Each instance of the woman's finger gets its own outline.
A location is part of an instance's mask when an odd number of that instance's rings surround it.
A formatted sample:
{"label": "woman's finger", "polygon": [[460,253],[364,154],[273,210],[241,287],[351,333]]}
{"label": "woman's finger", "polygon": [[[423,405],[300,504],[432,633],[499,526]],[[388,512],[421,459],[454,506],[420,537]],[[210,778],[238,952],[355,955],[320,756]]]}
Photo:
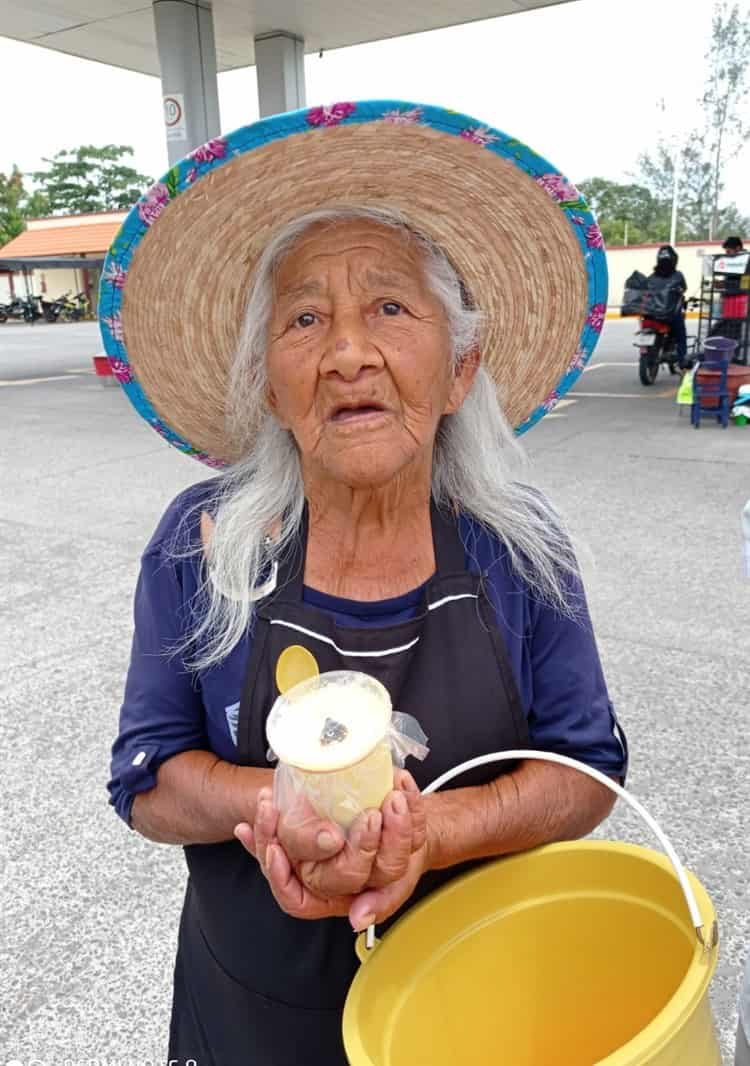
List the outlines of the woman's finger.
{"label": "woman's finger", "polygon": [[416,852],[425,844],[427,836],[427,820],[424,799],[412,775],[407,770],[397,769],[394,775],[394,788],[401,790],[406,797],[412,819],[412,851]]}
{"label": "woman's finger", "polygon": [[248,823],[244,822],[235,826],[234,831],[234,835],[251,855],[257,858],[257,854],[254,831]]}
{"label": "woman's finger", "polygon": [[267,850],[276,837],[278,821],[278,813],[273,806],[271,790],[263,789],[258,794],[254,832],[256,851],[256,856],[263,870],[267,874]]}
{"label": "woman's finger", "polygon": [[305,862],[319,862],[330,858],[342,850],[345,844],[345,837],[340,827],[331,821],[321,819],[308,803],[300,802],[291,810],[285,813],[279,820],[278,835],[283,847],[294,864]]}
{"label": "woman's finger", "polygon": [[379,887],[397,880],[404,876],[412,853],[413,827],[407,796],[403,791],[395,790],[387,796],[382,808],[383,824],[379,849],[373,867],[370,883],[373,887]]}
{"label": "woman's finger", "polygon": [[368,926],[385,921],[395,913],[410,896],[415,885],[410,878],[405,877],[400,880],[384,886],[376,890],[370,890],[356,897],[349,909],[349,920],[355,932],[364,931]]}
{"label": "woman's finger", "polygon": [[394,771],[394,789],[400,790],[409,793],[420,793],[419,787],[411,774],[407,769],[397,768]]}
{"label": "woman's finger", "polygon": [[407,801],[412,821],[412,851],[416,852],[424,846],[427,838],[427,813],[423,795],[411,775],[406,771],[401,771],[400,783]]}
{"label": "woman's finger", "polygon": [[299,868],[299,874],[305,886],[316,895],[327,898],[345,895],[354,895],[361,891],[369,881],[380,844],[382,817],[378,810],[362,812],[352,825],[348,839],[342,851],[327,861],[315,863],[303,863]]}
{"label": "woman's finger", "polygon": [[278,844],[270,844],[266,852],[268,882],[279,905],[290,913],[300,908],[304,901],[304,888],[296,877],[288,857]]}
{"label": "woman's finger", "polygon": [[267,874],[268,882],[275,899],[281,909],[291,916],[303,920],[311,920],[346,915],[352,903],[352,897],[339,897],[331,899],[320,899],[313,895],[298,879],[288,857],[279,843],[273,843],[267,850],[268,869]]}

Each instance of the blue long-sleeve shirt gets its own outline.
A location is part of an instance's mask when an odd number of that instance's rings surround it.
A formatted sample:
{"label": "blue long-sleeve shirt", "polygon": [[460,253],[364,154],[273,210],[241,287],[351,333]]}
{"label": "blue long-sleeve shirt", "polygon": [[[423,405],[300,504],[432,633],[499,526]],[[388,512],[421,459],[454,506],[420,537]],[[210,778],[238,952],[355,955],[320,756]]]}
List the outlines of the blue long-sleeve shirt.
{"label": "blue long-sleeve shirt", "polygon": [[[199,545],[200,503],[209,500],[213,486],[211,479],[186,489],[170,504],[144,552],[135,594],[133,643],[118,733],[112,751],[110,802],[128,824],[134,795],[155,786],[158,767],[172,756],[190,749],[205,749],[232,763],[236,761],[236,728],[242,686],[252,646],[252,634],[248,633],[221,664],[201,673],[190,672],[173,649],[186,637],[200,577],[200,555],[186,555],[184,548]],[[567,618],[538,601],[512,570],[506,548],[465,515],[459,521],[469,571],[485,574],[485,585],[504,639],[534,747],[567,755],[614,776],[624,776],[627,759],[626,744],[610,703],[582,587],[576,579],[571,590],[577,604],[576,618]],[[421,602],[422,588],[386,601],[358,603],[305,588],[304,601],[332,614],[340,625],[384,627],[412,618]]]}

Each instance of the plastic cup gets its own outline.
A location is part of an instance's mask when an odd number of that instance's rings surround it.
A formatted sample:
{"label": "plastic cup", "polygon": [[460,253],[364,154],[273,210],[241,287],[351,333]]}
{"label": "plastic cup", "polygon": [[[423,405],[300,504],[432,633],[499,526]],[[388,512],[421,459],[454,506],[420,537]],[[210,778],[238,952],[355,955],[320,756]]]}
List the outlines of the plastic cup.
{"label": "plastic cup", "polygon": [[331,819],[347,829],[362,810],[379,807],[393,787],[393,764],[389,737],[392,709],[389,693],[381,683],[367,674],[354,671],[332,671],[301,682],[278,697],[271,710],[266,727],[269,744],[281,763],[278,772],[286,776],[295,793],[303,793],[320,817]]}

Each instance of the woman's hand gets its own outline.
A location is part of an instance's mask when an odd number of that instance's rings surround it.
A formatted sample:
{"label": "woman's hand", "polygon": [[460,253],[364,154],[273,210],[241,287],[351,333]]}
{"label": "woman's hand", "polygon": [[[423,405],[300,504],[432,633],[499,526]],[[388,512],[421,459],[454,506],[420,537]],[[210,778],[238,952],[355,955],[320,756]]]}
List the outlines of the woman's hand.
{"label": "woman's hand", "polygon": [[411,775],[404,771],[396,771],[394,791],[387,796],[381,811],[363,811],[352,827],[347,841],[337,826],[319,819],[309,807],[302,806],[283,818],[273,807],[270,789],[259,794],[255,824],[252,828],[244,822],[236,827],[235,835],[258,860],[279,905],[288,913],[296,917],[312,919],[347,914],[356,897],[366,889],[379,890],[397,885],[384,899],[383,906],[392,904],[395,911],[410,894],[424,869],[424,856],[427,833],[426,815],[422,797]]}
{"label": "woman's hand", "polygon": [[[322,860],[301,861],[295,870],[302,883],[316,895],[323,898],[358,894],[366,888],[379,888],[402,879],[409,869],[411,856],[423,846],[426,838],[426,816],[422,796],[409,772],[397,770],[394,776],[394,790],[386,796],[380,811],[364,811],[354,822],[344,847],[333,857]],[[278,836],[289,854],[282,832]]]}
{"label": "woman's hand", "polygon": [[363,931],[370,925],[379,923],[391,917],[412,895],[420,879],[430,868],[430,850],[427,840],[423,845],[410,856],[404,875],[397,880],[389,883],[380,888],[367,890],[359,895],[352,901],[348,914],[351,925],[355,932]]}
{"label": "woman's hand", "polygon": [[[309,920],[347,915],[353,899],[348,896],[321,898],[314,895],[297,877],[293,866],[277,835],[279,824],[279,813],[273,806],[271,789],[262,789],[258,796],[255,821],[252,827],[247,823],[240,823],[235,827],[234,835],[257,860],[263,873],[280,908],[292,917]],[[316,835],[311,837],[311,842],[315,842],[320,833],[319,826]],[[340,834],[339,849],[343,846],[343,834]]]}

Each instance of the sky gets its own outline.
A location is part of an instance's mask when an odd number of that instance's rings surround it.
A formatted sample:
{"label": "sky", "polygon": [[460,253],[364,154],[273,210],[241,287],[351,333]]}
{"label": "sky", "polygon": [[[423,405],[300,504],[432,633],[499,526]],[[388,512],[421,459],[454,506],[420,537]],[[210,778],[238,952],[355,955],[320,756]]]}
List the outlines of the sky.
{"label": "sky", "polygon": [[[661,134],[683,136],[697,123],[705,68],[704,55],[710,36],[712,0],[579,0],[550,8],[306,57],[305,67],[308,104],[315,105],[342,99],[391,98],[442,105],[467,113],[526,142],[576,182],[595,175],[625,181],[635,172],[638,153],[653,147]],[[15,162],[25,173],[39,168],[43,157],[82,144],[126,144],[134,147],[134,165],[143,173],[158,178],[167,168],[159,80],[0,37],[0,69],[6,90],[0,153],[0,170],[7,172]],[[218,75],[222,132],[228,132],[259,117],[254,67]],[[750,148],[725,170],[726,197],[750,215]]]}

